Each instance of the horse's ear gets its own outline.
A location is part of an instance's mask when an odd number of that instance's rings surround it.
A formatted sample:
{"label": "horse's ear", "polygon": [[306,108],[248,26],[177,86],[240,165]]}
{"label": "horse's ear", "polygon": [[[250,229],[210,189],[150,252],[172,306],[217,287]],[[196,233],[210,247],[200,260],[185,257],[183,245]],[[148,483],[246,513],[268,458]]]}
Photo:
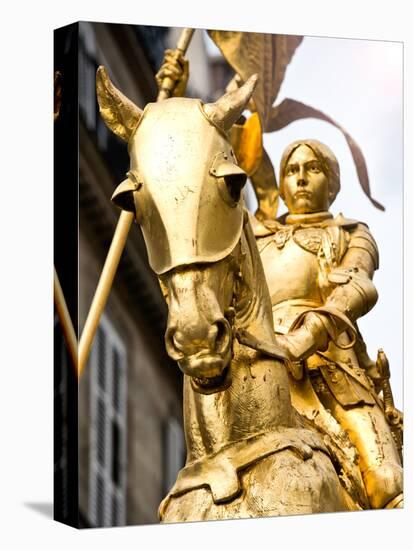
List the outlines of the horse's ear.
{"label": "horse's ear", "polygon": [[129,141],[129,139],[136,127],[142,115],[142,110],[140,109],[114,86],[109,77],[105,67],[101,66],[97,69],[96,82],[96,90],[100,113],[107,126],[112,132],[125,141]]}
{"label": "horse's ear", "polygon": [[240,88],[226,93],[214,103],[204,104],[204,112],[211,121],[225,132],[228,132],[232,125],[238,120],[245,109],[251,97],[257,83],[258,75],[254,74]]}

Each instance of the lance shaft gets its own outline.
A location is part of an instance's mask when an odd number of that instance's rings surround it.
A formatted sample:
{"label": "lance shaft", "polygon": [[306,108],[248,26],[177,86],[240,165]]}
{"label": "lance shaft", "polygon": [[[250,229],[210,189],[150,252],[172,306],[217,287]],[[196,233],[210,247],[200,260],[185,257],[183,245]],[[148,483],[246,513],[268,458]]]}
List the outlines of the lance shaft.
{"label": "lance shaft", "polygon": [[[98,284],[82,333],[79,344],[79,352],[78,375],[80,377],[86,364],[101,315],[106,304],[119,263],[134,216],[132,212],[122,211],[114,235]],[[180,35],[175,52],[177,57],[181,54],[185,55],[195,29],[185,28]],[[176,82],[172,78],[166,77],[163,82],[156,101],[161,101],[170,97]]]}
{"label": "lance shaft", "polygon": [[[78,371],[78,342],[64,295],[55,266],[54,267],[54,301],[56,310],[60,323],[62,329],[63,335],[72,365],[77,375]],[[54,122],[59,118],[62,99],[62,75],[59,71],[55,71],[54,76]]]}
{"label": "lance shaft", "polygon": [[86,364],[90,350],[102,313],[107,301],[113,281],[126,241],[134,216],[132,212],[124,211],[123,209],[120,216],[99,281],[81,336],[79,346],[79,358],[78,375],[80,377]]}
{"label": "lance shaft", "polygon": [[71,361],[76,373],[78,373],[78,345],[76,336],[68,309],[60,283],[56,270],[54,267],[54,301],[56,309],[60,322],[64,338]]}
{"label": "lance shaft", "polygon": [[[174,53],[176,59],[182,54],[183,56],[185,54],[193,35],[195,29],[186,28],[182,30],[182,31],[175,50]],[[169,77],[163,78],[163,81],[156,101],[161,101],[170,97],[177,81]]]}

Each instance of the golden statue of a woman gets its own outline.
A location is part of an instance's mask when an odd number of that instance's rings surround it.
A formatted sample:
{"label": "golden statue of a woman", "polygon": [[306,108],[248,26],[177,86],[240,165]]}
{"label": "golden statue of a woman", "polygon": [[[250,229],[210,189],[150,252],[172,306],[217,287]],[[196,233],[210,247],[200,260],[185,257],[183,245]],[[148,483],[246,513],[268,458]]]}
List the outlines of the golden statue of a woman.
{"label": "golden statue of a woman", "polygon": [[402,506],[402,469],[399,455],[383,410],[382,400],[378,396],[381,378],[375,363],[369,360],[356,321],[374,306],[379,297],[371,279],[378,266],[378,248],[366,224],[339,215],[334,219],[329,209],[340,188],[340,175],[338,162],[329,148],[316,140],[300,140],[287,147],[282,157],[280,169],[280,192],[289,212],[277,220],[254,225],[271,298],[275,331],[279,336],[277,341],[300,366],[294,373],[296,379],[293,385],[292,398],[296,409],[311,420],[320,408],[329,411],[346,432],[359,453],[361,471],[371,507],[376,508]]}

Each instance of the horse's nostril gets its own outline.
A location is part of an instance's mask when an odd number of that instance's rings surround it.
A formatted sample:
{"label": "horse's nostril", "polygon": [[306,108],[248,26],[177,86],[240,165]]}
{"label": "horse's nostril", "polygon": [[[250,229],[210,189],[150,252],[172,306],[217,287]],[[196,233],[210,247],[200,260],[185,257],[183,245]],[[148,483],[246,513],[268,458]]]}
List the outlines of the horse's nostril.
{"label": "horse's nostril", "polygon": [[172,337],[174,346],[177,350],[182,351],[183,349],[183,345],[182,343],[183,337],[182,333],[177,330],[178,331],[175,331]]}
{"label": "horse's nostril", "polygon": [[184,331],[179,330],[175,325],[168,328],[165,334],[165,342],[168,355],[175,360],[179,361],[185,356],[207,351],[220,354],[226,354],[229,348],[231,341],[231,328],[227,319],[223,318],[210,325],[192,326],[186,326]]}
{"label": "horse's nostril", "polygon": [[216,330],[215,347],[217,352],[224,352],[227,350],[230,343],[231,335],[231,330],[228,322],[225,318],[215,323]]}
{"label": "horse's nostril", "polygon": [[182,346],[179,342],[179,331],[176,330],[176,328],[171,327],[166,330],[165,339],[166,349],[169,356],[173,359],[177,361],[182,359],[183,355],[182,350]]}

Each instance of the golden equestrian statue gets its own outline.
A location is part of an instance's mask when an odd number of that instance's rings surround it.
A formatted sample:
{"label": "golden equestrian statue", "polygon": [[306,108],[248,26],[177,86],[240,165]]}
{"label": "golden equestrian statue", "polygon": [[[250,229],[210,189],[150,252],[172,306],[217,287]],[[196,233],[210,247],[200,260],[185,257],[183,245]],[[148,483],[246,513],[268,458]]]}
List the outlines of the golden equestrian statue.
{"label": "golden equestrian statue", "polygon": [[[402,415],[394,406],[390,388],[388,362],[382,350],[378,353],[377,362],[373,362],[367,354],[365,345],[357,326],[357,319],[368,312],[377,302],[377,292],[372,282],[373,273],[378,267],[378,249],[368,227],[360,222],[339,216],[334,219],[329,209],[340,189],[340,172],[337,160],[329,148],[316,140],[301,140],[288,145],[282,157],[279,178],[281,194],[289,213],[276,220],[251,218],[270,293],[277,342],[291,359],[290,386],[293,406],[299,413],[336,443],[335,454],[340,447],[341,463],[347,470],[352,462],[359,465],[370,508],[403,507],[402,444]],[[173,57],[167,51],[164,62],[157,76],[158,84],[166,74],[177,80],[176,95],[183,94],[189,72],[187,61]],[[377,395],[383,391],[383,399]]]}
{"label": "golden equestrian statue", "polygon": [[[103,66],[97,73],[97,91],[101,115],[110,129],[127,142],[131,161],[127,178],[117,187],[112,200],[125,211],[132,212],[143,232],[150,265],[158,276],[169,310],[165,339],[167,351],[184,373],[184,423],[188,459],[158,511],[163,522],[287,515],[402,505],[401,468],[397,448],[373,388],[350,344],[362,348],[355,321],[374,304],[375,292],[370,277],[374,268],[374,243],[364,225],[344,220],[333,221],[327,210],[339,175],[334,179],[313,141],[293,147],[284,159],[288,170],[281,189],[287,203],[293,191],[293,173],[317,173],[318,183],[300,185],[299,205],[325,200],[319,217],[311,211],[290,212],[290,219],[265,225],[255,221],[244,207],[242,189],[248,177],[238,164],[228,134],[250,101],[256,82],[255,77],[212,103],[203,104],[200,100],[176,97],[149,104],[142,111],[113,86]],[[334,368],[339,387],[347,383],[359,401],[331,406],[340,393],[322,389],[334,385]],[[288,253],[288,259],[303,263],[286,267]],[[256,237],[264,262],[264,270],[258,251]],[[356,244],[363,239],[368,243],[364,248]],[[361,297],[352,301],[353,291]],[[298,282],[286,278],[294,274]],[[351,256],[351,265],[343,261]]]}

